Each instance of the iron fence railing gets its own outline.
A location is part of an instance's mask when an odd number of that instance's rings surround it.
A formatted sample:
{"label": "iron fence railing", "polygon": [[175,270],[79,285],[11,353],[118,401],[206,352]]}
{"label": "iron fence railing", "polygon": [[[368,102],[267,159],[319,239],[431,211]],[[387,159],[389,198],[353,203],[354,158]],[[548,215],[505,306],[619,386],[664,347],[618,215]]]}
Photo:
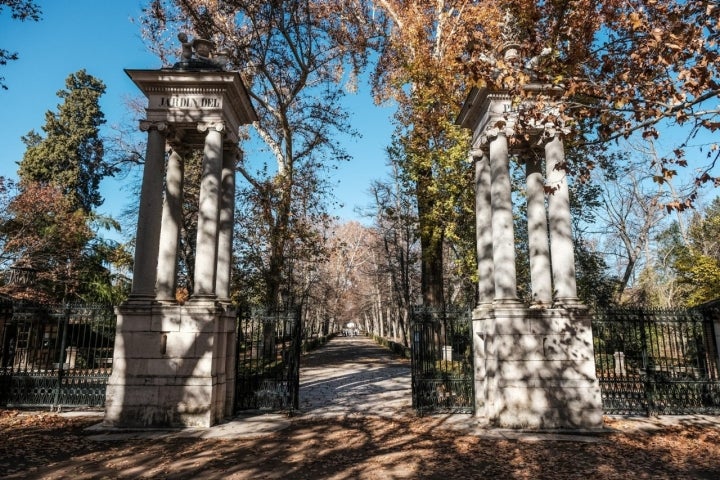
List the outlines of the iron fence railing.
{"label": "iron fence railing", "polygon": [[235,410],[293,411],[299,408],[299,364],[302,345],[300,314],[299,309],[271,313],[240,311],[237,318],[237,329]]}
{"label": "iron fence railing", "polygon": [[593,322],[593,335],[596,369],[602,392],[604,412],[611,414],[669,414],[720,413],[720,383],[718,373],[718,355],[713,320],[694,310],[626,309],[613,309],[596,312]]}
{"label": "iron fence railing", "polygon": [[[613,309],[595,312],[592,327],[597,376],[601,387],[604,411],[609,414],[720,414],[720,371],[715,318],[710,311],[688,310]],[[0,406],[103,406],[105,387],[112,368],[116,318],[112,307],[101,305],[43,305],[24,302],[0,302]],[[243,311],[237,316],[236,410],[293,410],[298,408],[300,355],[303,347],[302,328],[299,310],[272,313]],[[465,310],[437,311],[417,306],[412,312],[412,400],[414,408],[421,414],[436,412],[472,413],[473,408],[473,374],[470,312]]]}
{"label": "iron fence railing", "polygon": [[112,368],[116,318],[112,307],[104,305],[49,305],[12,302],[5,302],[0,307],[0,404],[8,406],[103,406],[105,397],[105,387]]}
{"label": "iron fence railing", "polygon": [[420,306],[413,308],[411,316],[412,342],[411,352],[412,370],[412,406],[421,415],[428,413],[472,413],[474,403],[471,325],[469,310],[438,310]]}

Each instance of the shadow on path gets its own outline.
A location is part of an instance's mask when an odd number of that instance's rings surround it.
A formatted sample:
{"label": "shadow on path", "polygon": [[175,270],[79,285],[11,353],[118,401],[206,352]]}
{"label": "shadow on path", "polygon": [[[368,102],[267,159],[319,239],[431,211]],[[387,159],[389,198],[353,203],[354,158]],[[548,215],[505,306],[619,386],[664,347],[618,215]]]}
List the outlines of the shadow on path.
{"label": "shadow on path", "polygon": [[305,416],[324,417],[371,415],[392,417],[411,414],[411,374],[409,361],[398,357],[365,337],[336,337],[325,346],[302,357],[300,375],[300,410]]}

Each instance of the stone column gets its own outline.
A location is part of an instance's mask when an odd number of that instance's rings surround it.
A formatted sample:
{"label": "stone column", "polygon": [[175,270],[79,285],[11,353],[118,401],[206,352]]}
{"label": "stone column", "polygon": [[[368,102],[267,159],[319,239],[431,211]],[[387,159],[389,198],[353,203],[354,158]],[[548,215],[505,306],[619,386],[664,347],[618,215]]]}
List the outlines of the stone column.
{"label": "stone column", "polygon": [[165,194],[165,201],[163,207],[157,275],[157,300],[165,302],[174,302],[177,282],[177,260],[182,220],[182,208],[184,175],[183,160],[177,149],[173,147],[168,158]]}
{"label": "stone column", "polygon": [[165,175],[165,136],[166,124],[162,122],[155,122],[141,121],[140,130],[148,132],[148,139],[138,212],[138,217],[132,288],[128,301],[133,302],[153,302],[156,296],[155,289],[161,224],[163,180]]}
{"label": "stone column", "polygon": [[216,298],[215,286],[217,267],[218,226],[220,203],[220,194],[222,163],[223,133],[224,123],[198,124],[198,131],[207,131],[204,148],[202,176],[200,188],[194,280],[194,298]]}
{"label": "stone column", "polygon": [[548,237],[547,219],[545,205],[544,180],[541,171],[540,161],[535,155],[532,151],[526,161],[526,188],[528,231],[529,257],[531,281],[532,304],[536,306],[550,306],[552,302],[552,288],[550,256]]}
{"label": "stone column", "polygon": [[563,140],[555,133],[551,131],[551,136],[545,145],[546,169],[547,185],[553,191],[548,197],[548,217],[550,232],[550,243],[553,281],[556,294],[555,303],[559,305],[576,305],[580,303],[577,297],[574,249],[571,227],[571,219],[568,184],[566,172],[563,167],[565,162]]}
{"label": "stone column", "polygon": [[216,293],[221,301],[229,301],[232,258],[235,196],[235,168],[237,147],[233,146],[224,151],[223,157],[221,202],[219,218],[218,257],[217,264]]}
{"label": "stone column", "polygon": [[477,149],[470,153],[475,162],[475,202],[476,224],[476,242],[478,262],[478,307],[492,305],[495,294],[495,290],[493,262],[493,232],[491,226],[492,219],[491,196],[491,179],[489,159],[487,153]]}
{"label": "stone column", "polygon": [[518,303],[516,284],[516,273],[514,240],[514,233],[509,166],[508,140],[504,129],[492,128],[488,133],[489,141],[489,156],[491,184],[492,230],[495,298],[493,303],[500,304],[507,303],[514,304]]}

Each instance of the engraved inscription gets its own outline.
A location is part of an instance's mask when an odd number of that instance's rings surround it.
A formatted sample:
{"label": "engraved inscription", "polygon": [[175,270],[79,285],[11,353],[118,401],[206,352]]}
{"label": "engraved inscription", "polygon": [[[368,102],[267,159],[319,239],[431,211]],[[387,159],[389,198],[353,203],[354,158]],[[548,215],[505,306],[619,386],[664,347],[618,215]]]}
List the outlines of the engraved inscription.
{"label": "engraved inscription", "polygon": [[216,109],[222,107],[221,99],[219,97],[197,96],[161,96],[159,98],[158,107],[165,108],[198,109]]}

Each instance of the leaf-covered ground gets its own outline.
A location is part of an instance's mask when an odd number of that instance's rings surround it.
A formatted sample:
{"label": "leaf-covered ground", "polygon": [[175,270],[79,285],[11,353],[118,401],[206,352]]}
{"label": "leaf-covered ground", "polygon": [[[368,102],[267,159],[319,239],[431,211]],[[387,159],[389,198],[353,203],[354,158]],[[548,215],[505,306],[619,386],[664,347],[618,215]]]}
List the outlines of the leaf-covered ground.
{"label": "leaf-covered ground", "polygon": [[0,409],[0,478],[19,479],[90,479],[133,478],[172,479],[476,479],[491,478],[514,479],[720,479],[720,430],[717,426],[672,425],[650,430],[639,430],[630,420],[608,419],[606,424],[613,431],[598,435],[595,442],[506,440],[467,435],[438,426],[438,420],[431,418],[400,418],[393,420],[380,418],[322,419],[293,418],[288,428],[259,438],[223,440],[180,438],[128,438],[123,440],[99,441],[90,438],[96,433],[84,430],[100,420],[97,416],[68,418],[50,413],[31,413]]}

